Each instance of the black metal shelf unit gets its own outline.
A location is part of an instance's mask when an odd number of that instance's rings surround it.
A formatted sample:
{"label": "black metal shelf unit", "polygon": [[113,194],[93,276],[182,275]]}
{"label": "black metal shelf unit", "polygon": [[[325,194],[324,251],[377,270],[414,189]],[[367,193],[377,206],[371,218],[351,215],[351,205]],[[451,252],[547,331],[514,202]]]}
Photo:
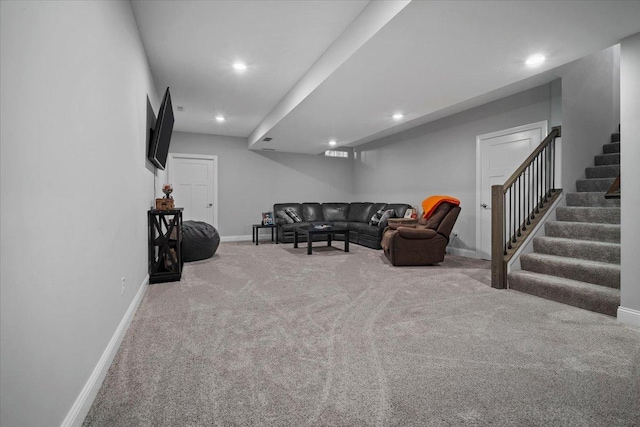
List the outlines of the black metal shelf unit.
{"label": "black metal shelf unit", "polygon": [[182,232],[182,214],[183,208],[176,208],[164,210],[152,209],[148,211],[148,229],[149,283],[155,283],[177,281],[181,279],[183,264],[181,252]]}

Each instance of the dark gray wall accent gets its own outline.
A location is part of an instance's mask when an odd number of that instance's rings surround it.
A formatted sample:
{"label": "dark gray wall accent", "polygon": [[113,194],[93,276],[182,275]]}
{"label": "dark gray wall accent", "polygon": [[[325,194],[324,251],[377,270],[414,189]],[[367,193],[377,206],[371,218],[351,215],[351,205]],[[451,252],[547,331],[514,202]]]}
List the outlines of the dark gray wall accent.
{"label": "dark gray wall accent", "polygon": [[640,251],[640,222],[638,218],[640,210],[640,194],[639,190],[640,178],[640,40],[640,32],[621,41],[621,108],[621,172],[622,180],[621,193],[621,241],[622,245],[621,262],[621,306],[628,309],[635,310],[635,322],[630,318],[625,321],[640,327],[640,264],[638,258]]}
{"label": "dark gray wall accent", "polygon": [[610,135],[617,127],[619,116],[619,107],[614,109],[614,104],[619,104],[619,87],[619,78],[615,78],[619,71],[616,60],[617,48],[612,47],[575,61],[563,67],[556,72],[562,79],[562,185],[565,191],[572,192],[576,190],[576,179],[585,179],[585,167],[593,166],[594,156],[602,153],[602,145],[610,141]]}
{"label": "dark gray wall accent", "polygon": [[513,127],[551,119],[552,86],[547,84],[433,122],[360,146],[356,148],[354,168],[354,200],[371,200],[400,201],[419,206],[426,197],[436,194],[450,195],[461,199],[462,211],[454,229],[459,234],[454,245],[459,249],[475,251],[476,231],[476,136]]}
{"label": "dark gray wall accent", "polygon": [[174,132],[170,149],[171,153],[214,155],[218,156],[218,216],[218,225],[220,234],[223,238],[234,236],[246,236],[251,234],[251,224],[261,222],[261,212],[272,211],[274,203],[299,202],[352,202],[352,189],[353,175],[352,160],[348,158],[333,158],[320,155],[311,155],[247,150],[245,138],[229,137],[181,132]]}

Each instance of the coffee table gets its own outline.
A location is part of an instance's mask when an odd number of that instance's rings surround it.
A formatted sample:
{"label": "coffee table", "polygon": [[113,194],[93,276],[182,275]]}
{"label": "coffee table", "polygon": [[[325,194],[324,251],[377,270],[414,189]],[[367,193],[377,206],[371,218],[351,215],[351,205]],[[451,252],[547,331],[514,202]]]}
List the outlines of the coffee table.
{"label": "coffee table", "polygon": [[298,238],[299,234],[303,234],[307,235],[307,254],[312,255],[312,244],[314,235],[327,235],[327,246],[331,246],[331,243],[336,234],[340,235],[344,235],[344,252],[349,252],[349,228],[330,225],[322,228],[317,228],[314,225],[297,227],[294,230],[294,248],[298,248]]}

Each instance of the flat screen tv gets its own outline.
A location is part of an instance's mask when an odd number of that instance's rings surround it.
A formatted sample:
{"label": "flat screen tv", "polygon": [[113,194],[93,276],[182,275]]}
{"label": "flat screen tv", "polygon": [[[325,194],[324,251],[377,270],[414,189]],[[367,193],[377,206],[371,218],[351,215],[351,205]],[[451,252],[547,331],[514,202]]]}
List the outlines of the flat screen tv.
{"label": "flat screen tv", "polygon": [[174,117],[169,88],[167,88],[163,98],[154,128],[151,134],[151,139],[149,147],[148,159],[157,167],[163,170],[165,169],[169,148],[174,122]]}

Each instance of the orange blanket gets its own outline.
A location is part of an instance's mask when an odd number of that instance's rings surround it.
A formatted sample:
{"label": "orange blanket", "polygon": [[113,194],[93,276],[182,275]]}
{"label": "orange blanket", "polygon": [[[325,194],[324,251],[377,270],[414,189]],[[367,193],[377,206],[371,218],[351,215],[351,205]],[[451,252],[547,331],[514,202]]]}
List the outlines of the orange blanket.
{"label": "orange blanket", "polygon": [[435,210],[441,203],[446,202],[459,206],[461,202],[456,198],[449,196],[435,195],[429,197],[422,202],[423,213],[422,218],[429,218]]}

